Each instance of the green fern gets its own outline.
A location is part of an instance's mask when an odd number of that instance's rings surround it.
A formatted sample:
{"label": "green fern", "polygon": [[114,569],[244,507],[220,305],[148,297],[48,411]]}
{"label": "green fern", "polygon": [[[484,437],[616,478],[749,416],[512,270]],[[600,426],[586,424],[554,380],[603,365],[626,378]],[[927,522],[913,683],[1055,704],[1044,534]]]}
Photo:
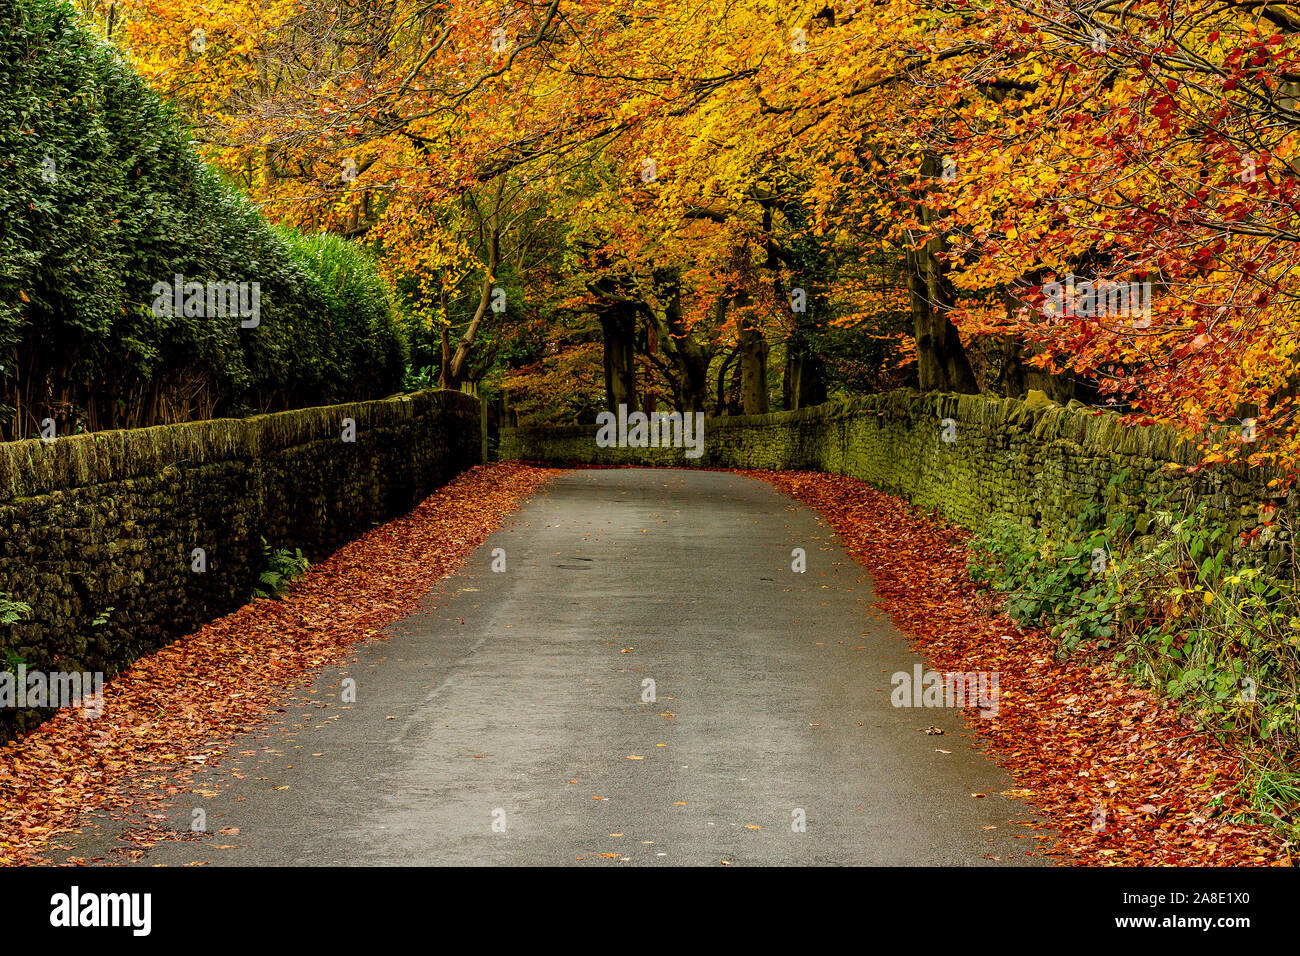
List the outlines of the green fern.
{"label": "green fern", "polygon": [[260,574],[258,580],[261,586],[253,590],[253,598],[279,599],[291,589],[292,582],[306,572],[310,567],[310,563],[301,550],[273,549],[262,538],[263,552],[267,567]]}
{"label": "green fern", "polygon": [[12,600],[9,594],[0,594],[0,625],[11,625],[28,619],[32,610],[28,604]]}

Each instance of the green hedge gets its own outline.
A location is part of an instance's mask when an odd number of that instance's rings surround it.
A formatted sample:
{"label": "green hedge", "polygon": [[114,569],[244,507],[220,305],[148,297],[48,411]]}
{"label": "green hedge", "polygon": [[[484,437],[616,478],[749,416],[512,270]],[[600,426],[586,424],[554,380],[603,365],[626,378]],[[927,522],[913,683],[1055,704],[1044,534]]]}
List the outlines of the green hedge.
{"label": "green hedge", "polygon": [[[400,389],[406,349],[382,283],[361,253],[341,240],[288,235],[273,229],[248,200],[196,155],[187,126],[107,45],[77,26],[71,6],[54,0],[0,0],[0,437],[31,437],[42,417],[55,417],[62,432],[79,425],[102,428],[378,397]],[[241,329],[239,319],[155,316],[153,285],[178,273],[200,282],[259,282],[260,325]]]}

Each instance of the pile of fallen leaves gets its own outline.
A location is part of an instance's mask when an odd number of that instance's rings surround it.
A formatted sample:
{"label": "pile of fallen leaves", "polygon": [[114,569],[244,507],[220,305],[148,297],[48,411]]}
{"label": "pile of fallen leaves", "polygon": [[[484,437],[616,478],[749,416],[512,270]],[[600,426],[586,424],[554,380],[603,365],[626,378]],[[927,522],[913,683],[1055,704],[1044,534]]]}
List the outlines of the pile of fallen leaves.
{"label": "pile of fallen leaves", "polygon": [[1052,853],[1074,863],[1124,865],[1284,865],[1291,862],[1287,846],[1269,827],[1231,823],[1229,817],[1248,809],[1240,793],[1242,770],[1238,756],[1201,731],[1170,702],[1138,688],[1104,663],[1058,662],[1055,644],[1039,629],[1020,630],[1001,613],[998,600],[977,589],[966,574],[966,533],[856,479],[818,473],[739,471],[769,483],[818,511],[872,576],[881,604],[918,651],[942,672],[999,672],[1000,701],[996,717],[968,716],[968,722],[990,745],[990,756],[1011,773],[1021,788],[1011,793],[1029,801],[1061,835]]}
{"label": "pile of fallen leaves", "polygon": [[452,572],[527,497],[556,471],[504,463],[473,468],[433,494],[407,515],[375,529],[311,568],[284,600],[258,600],[143,659],[105,684],[103,714],[94,720],[67,708],[26,736],[0,749],[0,864],[41,863],[54,835],[75,828],[87,810],[129,811],[160,803],[168,794],[182,791],[188,774],[221,758],[221,741],[257,727],[288,692],[346,653],[355,643],[411,612],[436,581]]}

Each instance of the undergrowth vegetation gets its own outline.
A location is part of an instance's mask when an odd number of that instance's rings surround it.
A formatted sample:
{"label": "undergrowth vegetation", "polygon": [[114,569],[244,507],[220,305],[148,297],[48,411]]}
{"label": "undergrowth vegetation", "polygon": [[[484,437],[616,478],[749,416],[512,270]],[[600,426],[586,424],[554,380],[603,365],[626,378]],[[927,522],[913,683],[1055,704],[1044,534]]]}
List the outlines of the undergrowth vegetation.
{"label": "undergrowth vegetation", "polygon": [[259,585],[252,593],[253,598],[279,599],[291,590],[293,581],[305,574],[310,567],[310,562],[304,555],[301,549],[288,550],[281,548],[273,548],[262,539],[263,551],[266,567],[259,576]]}
{"label": "undergrowth vegetation", "polygon": [[[1300,835],[1300,774],[1295,769],[1300,750],[1300,588],[1294,564],[1284,568],[1233,567],[1226,563],[1226,529],[1206,521],[1203,509],[1159,501],[1151,505],[1157,521],[1140,536],[1128,514],[1104,520],[1099,504],[1086,509],[1075,526],[1060,534],[1026,527],[1009,518],[995,520],[969,544],[968,570],[976,583],[1003,594],[1008,615],[1020,624],[1048,628],[1062,658],[1074,655],[1090,661],[1108,657],[1117,669],[1148,687],[1176,700],[1208,732],[1235,745],[1247,763],[1246,795],[1260,816],[1295,837]],[[1291,536],[1288,526],[1265,525],[1262,534]]]}

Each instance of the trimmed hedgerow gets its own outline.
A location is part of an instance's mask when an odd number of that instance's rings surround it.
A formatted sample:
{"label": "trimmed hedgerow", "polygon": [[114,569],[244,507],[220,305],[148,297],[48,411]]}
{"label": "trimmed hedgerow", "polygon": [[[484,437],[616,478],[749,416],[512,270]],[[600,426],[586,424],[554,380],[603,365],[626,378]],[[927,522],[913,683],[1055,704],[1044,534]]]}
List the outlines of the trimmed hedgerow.
{"label": "trimmed hedgerow", "polygon": [[[59,432],[145,425],[227,414],[378,397],[401,388],[406,348],[384,287],[362,252],[339,239],[299,237],[274,230],[247,198],[198,157],[185,122],[104,43],[77,26],[71,6],[54,0],[3,0],[0,16],[0,438],[32,437],[45,417],[55,419]],[[256,327],[243,327],[239,317],[156,316],[154,286],[178,274],[200,283],[259,283],[259,315]]]}

